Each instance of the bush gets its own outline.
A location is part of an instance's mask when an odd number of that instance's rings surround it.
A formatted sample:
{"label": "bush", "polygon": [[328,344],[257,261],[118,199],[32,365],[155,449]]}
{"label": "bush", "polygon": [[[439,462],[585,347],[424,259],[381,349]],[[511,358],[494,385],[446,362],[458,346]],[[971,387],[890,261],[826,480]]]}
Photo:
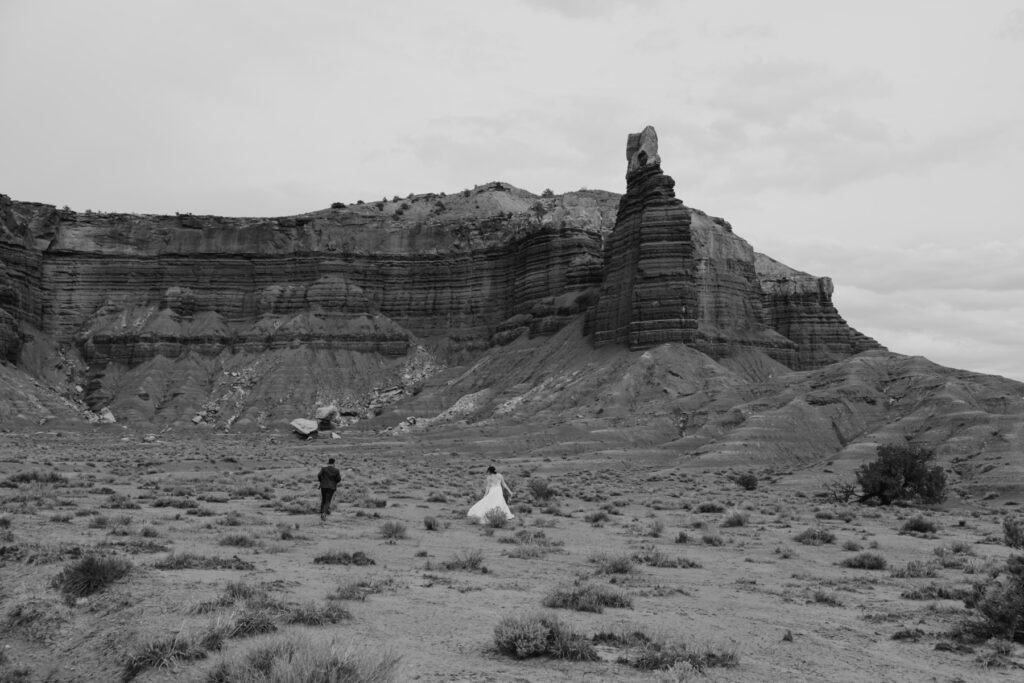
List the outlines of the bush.
{"label": "bush", "polygon": [[538,477],[533,477],[528,480],[527,487],[535,501],[540,502],[545,502],[557,495],[557,491],[552,487],[546,479]]}
{"label": "bush", "polygon": [[918,515],[905,522],[901,528],[901,533],[914,533],[927,534],[934,533],[938,530],[938,525],[920,515]]}
{"label": "bush", "polygon": [[594,573],[601,574],[624,574],[632,572],[634,568],[632,558],[627,555],[614,556],[610,555],[598,555],[593,557],[590,561],[596,563],[598,566]]}
{"label": "bush", "polygon": [[841,565],[845,567],[872,570],[884,570],[887,566],[887,562],[884,557],[876,553],[864,552],[841,561]]}
{"label": "bush", "polygon": [[856,485],[847,481],[835,480],[826,484],[825,491],[825,497],[833,502],[845,504],[856,494]]}
{"label": "bush", "polygon": [[429,531],[435,531],[440,529],[440,525],[436,517],[430,516],[425,516],[423,520],[424,528]]}
{"label": "bush", "polygon": [[794,540],[803,544],[815,546],[834,542],[836,536],[831,531],[821,528],[809,528],[804,531],[794,536]]}
{"label": "bush", "polygon": [[104,588],[127,575],[131,570],[133,566],[129,560],[123,558],[102,556],[90,554],[64,568],[52,581],[52,586],[62,592],[69,603],[76,599],[88,596]]}
{"label": "bush", "polygon": [[486,572],[486,568],[483,565],[483,553],[479,550],[467,550],[454,554],[452,558],[441,565],[445,570],[483,571]]}
{"label": "bush", "polygon": [[997,575],[984,584],[975,586],[974,594],[970,600],[964,600],[967,607],[975,606],[983,620],[981,631],[989,637],[1000,637],[1024,643],[1024,556],[1017,555],[1009,558],[999,574],[1005,574],[1001,581]]}
{"label": "bush", "polygon": [[122,681],[130,681],[144,671],[151,668],[170,668],[175,667],[179,661],[190,661],[206,658],[206,650],[194,643],[189,637],[177,634],[172,637],[145,641],[137,645],[125,660]]}
{"label": "bush", "polygon": [[1024,519],[1017,517],[1012,517],[1008,515],[1003,520],[1004,539],[1007,546],[1016,549],[1024,549]]}
{"label": "bush", "polygon": [[720,513],[725,511],[725,507],[723,505],[713,502],[702,502],[696,507],[696,512],[701,513]]}
{"label": "bush", "polygon": [[375,564],[375,561],[370,558],[362,551],[357,551],[351,554],[343,551],[330,551],[314,558],[313,563],[318,564],[367,566]]}
{"label": "bush", "polygon": [[313,626],[322,626],[352,619],[351,613],[339,606],[328,603],[324,605],[308,603],[290,608],[284,618],[286,624],[299,624]]}
{"label": "bush", "polygon": [[504,528],[508,522],[508,518],[504,512],[504,511],[497,507],[485,511],[484,518],[484,522],[486,526],[493,529]]}
{"label": "bush", "polygon": [[564,608],[588,612],[601,613],[604,607],[621,608],[632,608],[632,598],[620,591],[604,586],[588,584],[556,588],[543,599],[543,606],[551,608]]}
{"label": "bush", "polygon": [[386,521],[381,528],[381,534],[384,539],[391,540],[403,539],[407,537],[406,531],[406,527],[403,523],[395,521]]}
{"label": "bush", "polygon": [[699,649],[692,648],[681,639],[670,639],[663,637],[652,637],[642,631],[631,631],[627,633],[597,633],[592,641],[624,650],[625,654],[616,660],[642,671],[662,671],[671,670],[673,676],[680,666],[692,672],[701,673],[712,667],[733,667],[739,665],[739,656],[734,647],[717,647],[709,644]]}
{"label": "bush", "polygon": [[758,478],[752,473],[742,473],[735,478],[735,483],[744,489],[750,491],[755,490],[758,485]]}
{"label": "bush", "polygon": [[935,562],[926,562],[915,560],[910,562],[902,569],[893,569],[890,574],[895,578],[933,578],[937,576],[937,567]]}
{"label": "bush", "polygon": [[583,637],[561,623],[557,618],[540,615],[519,616],[504,617],[495,628],[494,639],[495,646],[500,653],[521,659],[543,655],[574,661],[596,661],[598,657],[593,645]]}
{"label": "bush", "polygon": [[747,513],[738,511],[733,511],[721,522],[721,526],[725,528],[746,526],[749,520],[749,516]]}
{"label": "bush", "polygon": [[883,505],[888,505],[896,501],[907,500],[916,498],[926,503],[936,503],[944,500],[946,492],[946,475],[942,468],[937,466],[929,467],[928,463],[936,457],[934,451],[906,444],[884,444],[879,446],[877,459],[858,468],[856,478],[864,494],[859,498],[862,503],[875,498]]}
{"label": "bush", "polygon": [[244,652],[227,655],[213,666],[204,679],[206,683],[269,683],[286,681],[290,683],[341,683],[345,682],[376,683],[390,683],[397,680],[397,668],[401,658],[387,651],[380,652],[378,648],[357,650],[336,639],[330,640],[302,635],[273,636],[263,639]]}
{"label": "bush", "polygon": [[158,569],[168,570],[189,569],[222,569],[249,570],[253,569],[254,565],[238,557],[226,558],[204,556],[186,552],[175,553],[171,552],[164,559],[156,562],[153,566]]}

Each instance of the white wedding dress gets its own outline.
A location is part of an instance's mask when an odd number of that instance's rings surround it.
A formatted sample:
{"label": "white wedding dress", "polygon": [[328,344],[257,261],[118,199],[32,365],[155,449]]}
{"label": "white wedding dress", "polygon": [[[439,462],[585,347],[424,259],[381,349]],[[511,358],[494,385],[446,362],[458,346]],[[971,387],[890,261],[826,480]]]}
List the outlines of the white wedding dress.
{"label": "white wedding dress", "polygon": [[495,477],[493,478],[489,476],[486,480],[487,489],[485,495],[469,509],[467,516],[482,524],[486,523],[485,516],[488,511],[496,508],[502,512],[507,519],[513,519],[514,517],[504,498],[503,491],[500,478]]}

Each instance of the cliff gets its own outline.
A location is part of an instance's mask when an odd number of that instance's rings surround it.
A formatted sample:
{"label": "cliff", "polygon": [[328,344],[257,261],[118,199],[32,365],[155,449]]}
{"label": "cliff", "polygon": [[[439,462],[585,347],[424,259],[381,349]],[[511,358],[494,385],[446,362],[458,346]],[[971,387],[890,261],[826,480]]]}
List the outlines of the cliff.
{"label": "cliff", "polygon": [[229,426],[279,424],[318,405],[335,402],[359,414],[381,413],[388,397],[408,395],[445,367],[459,367],[522,336],[550,336],[584,315],[593,344],[643,349],[664,343],[684,343],[721,360],[745,349],[758,349],[792,369],[813,368],[879,345],[848,327],[831,304],[831,281],[797,272],[758,254],[724,222],[687,207],[674,196],[672,179],[661,171],[656,134],[650,128],[629,138],[626,194],[592,191],[540,196],[502,183],[489,183],[454,195],[422,194],[274,218],[84,213],[0,197],[0,358],[28,369],[66,399],[83,400],[93,411],[108,407],[128,421]]}

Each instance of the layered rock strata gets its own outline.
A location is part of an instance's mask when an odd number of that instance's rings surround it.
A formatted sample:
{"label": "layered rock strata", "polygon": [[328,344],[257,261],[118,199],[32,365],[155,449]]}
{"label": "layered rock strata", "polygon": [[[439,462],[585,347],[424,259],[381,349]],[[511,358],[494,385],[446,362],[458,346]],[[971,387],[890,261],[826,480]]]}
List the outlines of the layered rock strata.
{"label": "layered rock strata", "polygon": [[683,342],[719,359],[743,349],[758,349],[790,367],[800,369],[816,367],[867,349],[881,348],[877,343],[848,327],[831,304],[831,282],[758,260],[750,244],[735,235],[727,222],[686,207],[673,193],[674,181],[661,171],[656,132],[651,127],[629,136],[627,143],[627,191],[620,201],[615,225],[607,241],[600,299],[590,313],[588,327],[596,345],[621,343],[642,350],[665,342]]}
{"label": "layered rock strata", "polygon": [[[452,195],[426,194],[276,218],[84,213],[0,197],[0,357],[53,375],[55,367],[75,367],[73,385],[85,385],[84,397],[93,408],[108,406],[132,419],[192,420],[201,413],[261,424],[285,407],[328,403],[349,404],[357,394],[407,381],[410,359],[424,351],[439,367],[473,361],[484,351],[522,338],[552,335],[583,316],[594,344],[643,349],[667,342],[684,343],[720,359],[742,349],[759,349],[793,369],[815,367],[878,345],[847,326],[831,304],[831,284],[756,255],[726,222],[687,207],[674,194],[674,181],[661,170],[656,133],[651,127],[628,138],[627,194],[591,191],[539,196],[496,182]],[[63,358],[47,364],[40,334],[51,340]]]}

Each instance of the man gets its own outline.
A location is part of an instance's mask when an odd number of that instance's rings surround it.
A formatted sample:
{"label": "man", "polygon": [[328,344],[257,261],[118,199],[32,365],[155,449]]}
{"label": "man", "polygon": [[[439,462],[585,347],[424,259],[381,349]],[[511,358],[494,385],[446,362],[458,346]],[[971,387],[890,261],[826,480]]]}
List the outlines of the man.
{"label": "man", "polygon": [[341,478],[340,471],[334,466],[335,458],[330,458],[327,465],[321,468],[318,474],[318,479],[321,496],[320,517],[323,522],[330,513],[330,504]]}

